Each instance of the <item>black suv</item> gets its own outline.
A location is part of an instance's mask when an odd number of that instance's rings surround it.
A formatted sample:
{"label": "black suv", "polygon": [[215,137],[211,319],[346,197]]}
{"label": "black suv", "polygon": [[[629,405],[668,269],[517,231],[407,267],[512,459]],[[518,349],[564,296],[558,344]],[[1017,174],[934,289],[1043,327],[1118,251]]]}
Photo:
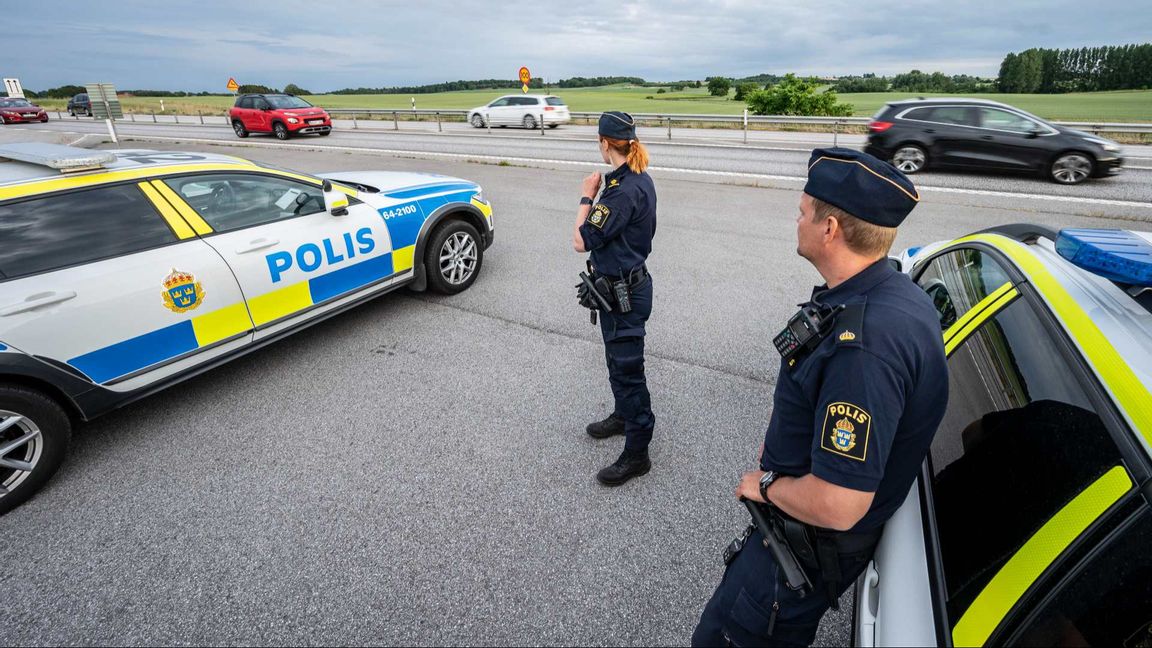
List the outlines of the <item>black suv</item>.
{"label": "black suv", "polygon": [[950,167],[983,170],[1036,172],[1060,184],[1078,184],[1088,178],[1119,174],[1123,163],[1120,146],[1115,142],[1087,133],[1055,125],[1019,109],[993,101],[966,99],[935,98],[889,102],[875,115],[869,126],[870,133],[866,152],[892,163],[906,173],[916,173],[928,167]]}
{"label": "black suv", "polygon": [[92,110],[89,95],[85,93],[80,93],[72,97],[67,104],[67,112],[72,116],[82,113],[92,117]]}

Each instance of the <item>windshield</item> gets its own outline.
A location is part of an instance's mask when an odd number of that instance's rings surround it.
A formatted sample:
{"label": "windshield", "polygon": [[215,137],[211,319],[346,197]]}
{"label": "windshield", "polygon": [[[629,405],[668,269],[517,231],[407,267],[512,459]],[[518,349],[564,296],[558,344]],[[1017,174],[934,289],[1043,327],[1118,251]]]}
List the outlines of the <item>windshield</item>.
{"label": "windshield", "polygon": [[15,98],[17,99],[0,99],[0,107],[7,108],[13,108],[32,107],[31,103],[24,99]]}
{"label": "windshield", "polygon": [[271,95],[265,97],[273,109],[289,109],[308,108],[313,106],[311,104],[297,97],[289,96],[279,96]]}

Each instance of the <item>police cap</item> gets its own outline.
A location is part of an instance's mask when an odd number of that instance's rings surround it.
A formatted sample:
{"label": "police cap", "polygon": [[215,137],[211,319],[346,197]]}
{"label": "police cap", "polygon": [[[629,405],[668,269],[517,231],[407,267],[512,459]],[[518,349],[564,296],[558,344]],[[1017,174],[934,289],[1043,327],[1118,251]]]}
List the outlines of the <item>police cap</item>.
{"label": "police cap", "polygon": [[630,114],[617,111],[610,111],[602,114],[599,120],[598,131],[600,136],[625,141],[631,141],[636,139],[635,120]]}
{"label": "police cap", "polygon": [[814,149],[809,160],[808,179],[803,192],[813,197],[839,208],[857,218],[884,227],[895,227],[901,224],[920,200],[917,189],[903,173],[890,164],[863,152],[844,148]]}

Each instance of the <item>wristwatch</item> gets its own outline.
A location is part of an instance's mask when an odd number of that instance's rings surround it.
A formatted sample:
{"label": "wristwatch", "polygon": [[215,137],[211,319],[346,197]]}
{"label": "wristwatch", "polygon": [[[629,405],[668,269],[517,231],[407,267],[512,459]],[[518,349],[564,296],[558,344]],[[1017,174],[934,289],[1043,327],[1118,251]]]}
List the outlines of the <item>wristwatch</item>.
{"label": "wristwatch", "polygon": [[775,480],[779,477],[779,473],[769,470],[761,478],[759,482],[759,491],[762,498],[767,502],[769,501],[767,494],[767,490]]}
{"label": "wristwatch", "polygon": [[580,205],[587,205],[589,206],[593,204],[593,200],[590,198],[586,196],[582,196],[580,200]]}

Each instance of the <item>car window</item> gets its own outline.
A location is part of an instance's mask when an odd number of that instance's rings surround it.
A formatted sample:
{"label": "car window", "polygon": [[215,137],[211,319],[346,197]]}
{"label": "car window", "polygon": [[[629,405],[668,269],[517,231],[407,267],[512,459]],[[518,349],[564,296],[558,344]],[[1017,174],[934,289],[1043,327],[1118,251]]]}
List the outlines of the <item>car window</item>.
{"label": "car window", "polygon": [[488,107],[503,107],[509,105],[509,98],[500,98],[490,103]]}
{"label": "car window", "polygon": [[270,109],[271,105],[266,99],[261,97],[262,98],[253,98],[253,109],[263,110]]}
{"label": "car window", "polygon": [[0,206],[0,239],[5,243],[0,248],[0,273],[10,279],[153,248],[177,241],[176,237],[145,196],[133,184],[95,189],[36,199]]}
{"label": "car window", "polygon": [[183,197],[216,232],[224,232],[324,211],[323,195],[321,188],[287,179],[245,174],[217,174],[211,175],[178,177],[164,180],[166,184]]}
{"label": "car window", "polygon": [[553,106],[563,106],[567,105],[559,97],[551,96],[546,98],[546,104]]}
{"label": "car window", "polygon": [[943,124],[966,125],[975,125],[972,113],[972,109],[960,106],[942,106],[931,109],[930,121]]}
{"label": "car window", "polygon": [[973,248],[961,248],[933,258],[919,276],[917,282],[933,300],[936,307],[942,330],[946,330],[967,312],[982,300],[1010,281],[1009,275],[1002,265],[987,253]]}
{"label": "car window", "polygon": [[13,108],[32,107],[31,103],[23,99],[4,99],[0,101],[0,107]]}
{"label": "car window", "polygon": [[252,108],[252,99],[249,97],[241,97],[237,102],[236,107],[243,109],[248,109]]}
{"label": "car window", "polygon": [[1147,539],[1152,537],[1152,514],[1144,510],[1137,518],[1121,528],[1098,553],[1089,559],[1055,597],[1047,601],[1025,623],[1016,644],[1030,646],[1056,646],[1060,645],[1137,647],[1152,645],[1152,553],[1149,549]]}
{"label": "car window", "polygon": [[1120,456],[1087,391],[1028,301],[1020,299],[998,312],[955,349],[948,360],[950,393],[944,419],[930,448],[931,486],[949,619],[954,627],[1000,569],[1069,502],[1120,462]]}
{"label": "car window", "polygon": [[927,107],[914,109],[903,115],[905,119],[924,121],[931,121],[933,108]]}
{"label": "car window", "polygon": [[986,128],[1023,133],[1027,133],[1035,129],[1042,128],[1039,124],[1029,119],[1011,112],[994,108],[979,108],[982,126]]}

